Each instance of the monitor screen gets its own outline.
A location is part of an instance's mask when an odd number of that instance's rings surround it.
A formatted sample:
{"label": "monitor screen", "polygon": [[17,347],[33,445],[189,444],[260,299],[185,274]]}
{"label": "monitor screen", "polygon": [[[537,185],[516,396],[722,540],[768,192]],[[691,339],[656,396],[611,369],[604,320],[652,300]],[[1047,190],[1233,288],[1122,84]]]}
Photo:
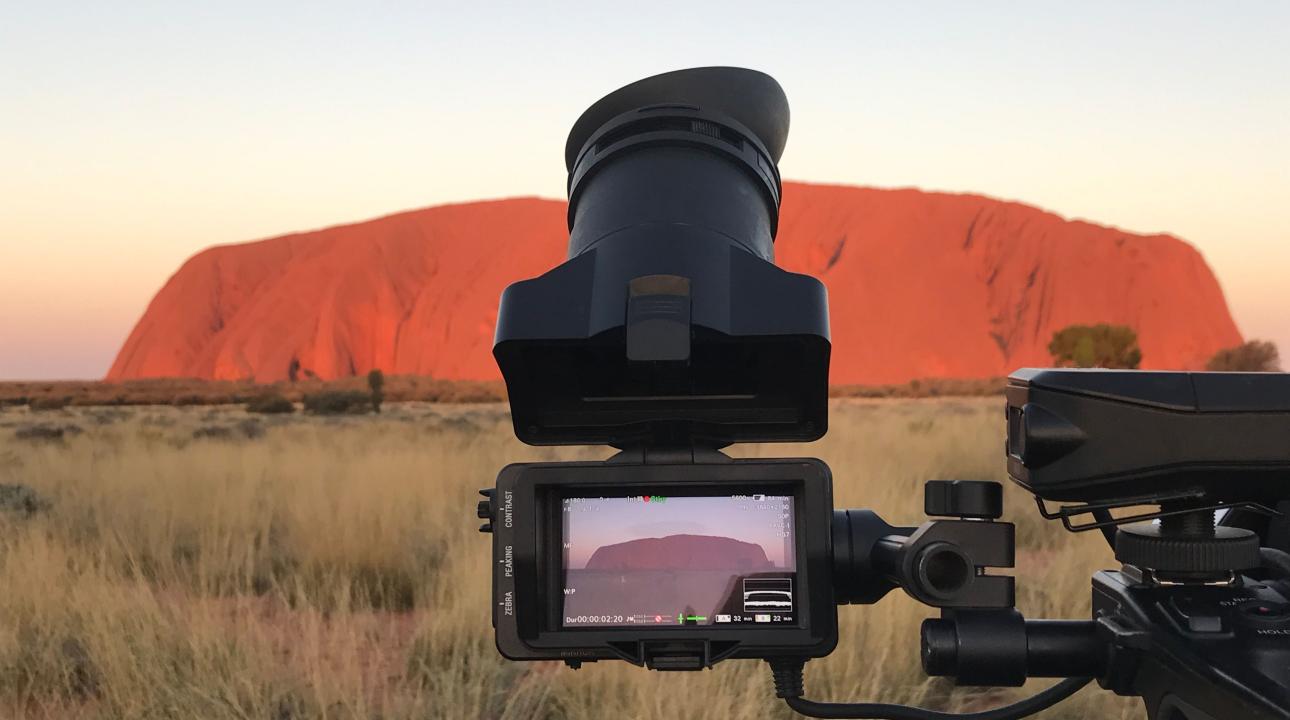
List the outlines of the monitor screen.
{"label": "monitor screen", "polygon": [[796,624],[797,579],[793,496],[752,494],[717,496],[566,497],[562,500],[564,597],[562,621],[564,627],[617,627],[761,624],[770,625]]}

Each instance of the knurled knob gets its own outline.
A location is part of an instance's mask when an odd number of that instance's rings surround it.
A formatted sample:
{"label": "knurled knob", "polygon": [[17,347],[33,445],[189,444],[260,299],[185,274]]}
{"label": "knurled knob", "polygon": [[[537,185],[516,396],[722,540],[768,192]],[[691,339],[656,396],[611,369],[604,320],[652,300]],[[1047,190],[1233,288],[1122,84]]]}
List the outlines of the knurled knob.
{"label": "knurled knob", "polygon": [[1260,566],[1259,537],[1248,529],[1223,526],[1214,527],[1214,535],[1167,533],[1162,530],[1161,526],[1150,522],[1138,522],[1117,529],[1115,544],[1115,558],[1123,563],[1153,570],[1174,573],[1219,573],[1240,571]]}
{"label": "knurled knob", "polygon": [[491,533],[493,528],[491,522],[493,516],[492,505],[492,499],[494,492],[493,488],[480,489],[479,494],[485,498],[477,502],[477,517],[484,520],[488,521],[480,526],[479,531],[483,533]]}
{"label": "knurled knob", "polygon": [[930,516],[953,517],[991,520],[998,519],[1003,513],[1002,487],[998,482],[958,480],[954,481],[934,480],[925,483],[925,513]]}

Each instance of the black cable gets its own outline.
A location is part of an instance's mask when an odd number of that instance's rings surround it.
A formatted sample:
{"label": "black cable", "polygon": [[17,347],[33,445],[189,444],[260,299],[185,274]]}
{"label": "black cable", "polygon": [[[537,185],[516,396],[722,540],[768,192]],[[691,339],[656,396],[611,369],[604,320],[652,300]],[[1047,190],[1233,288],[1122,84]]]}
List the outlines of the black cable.
{"label": "black cable", "polygon": [[791,709],[798,713],[815,718],[861,720],[1018,720],[1048,708],[1069,697],[1091,682],[1091,678],[1072,678],[1064,680],[1022,701],[1009,705],[975,713],[949,713],[902,705],[879,703],[823,703],[802,698],[803,660],[770,660],[775,681],[777,696],[783,698]]}
{"label": "black cable", "polygon": [[975,713],[949,713],[901,705],[877,703],[823,703],[797,698],[787,698],[786,702],[795,712],[812,717],[834,719],[897,720],[1018,720],[1048,708],[1069,697],[1092,681],[1088,678],[1074,678],[1064,680],[1037,694],[1014,704]]}

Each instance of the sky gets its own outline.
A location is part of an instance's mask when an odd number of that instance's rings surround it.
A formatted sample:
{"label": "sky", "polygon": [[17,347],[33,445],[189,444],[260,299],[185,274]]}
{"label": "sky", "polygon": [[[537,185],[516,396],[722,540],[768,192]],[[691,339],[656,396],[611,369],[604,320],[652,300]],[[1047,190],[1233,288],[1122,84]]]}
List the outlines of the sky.
{"label": "sky", "polygon": [[1290,137],[1290,53],[1284,49],[1290,2],[762,3],[330,3],[69,3],[53,1],[0,5],[0,379],[100,378],[151,298],[183,261],[202,248],[339,224],[447,202],[522,195],[564,196],[563,142],[571,124],[589,103],[627,82],[659,72],[698,65],[741,65],[769,72],[785,87],[794,115],[781,171],[786,179],[986,194],[1129,230],[1177,234],[1198,247],[1216,272],[1244,336],[1275,340],[1290,357]]}

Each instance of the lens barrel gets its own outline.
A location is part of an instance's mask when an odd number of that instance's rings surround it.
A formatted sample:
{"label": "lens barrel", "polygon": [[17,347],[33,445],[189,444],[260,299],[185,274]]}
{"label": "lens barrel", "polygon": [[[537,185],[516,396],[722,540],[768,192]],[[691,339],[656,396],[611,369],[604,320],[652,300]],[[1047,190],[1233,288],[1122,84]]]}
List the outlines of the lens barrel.
{"label": "lens barrel", "polygon": [[773,241],[777,227],[782,183],[776,165],[786,140],[789,121],[788,102],[779,84],[766,74],[741,68],[709,67],[662,74],[628,85],[598,101],[576,122],[566,146],[569,200],[570,258],[600,244],[646,241],[663,233],[684,233],[696,241],[731,243],[767,261],[773,261]]}

